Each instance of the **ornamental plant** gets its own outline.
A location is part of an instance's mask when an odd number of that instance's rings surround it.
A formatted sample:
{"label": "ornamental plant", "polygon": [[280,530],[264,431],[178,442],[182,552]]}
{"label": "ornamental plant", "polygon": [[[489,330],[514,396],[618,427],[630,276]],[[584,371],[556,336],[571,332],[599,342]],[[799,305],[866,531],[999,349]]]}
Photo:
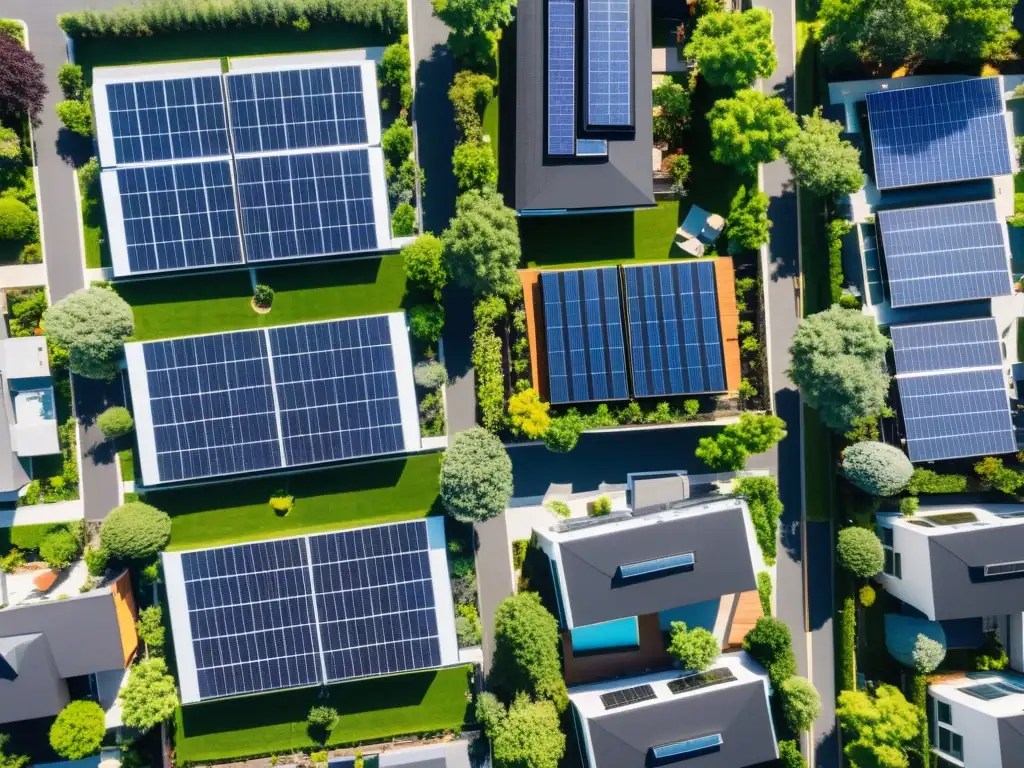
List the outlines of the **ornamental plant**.
{"label": "ornamental plant", "polygon": [[147,504],[140,502],[128,502],[114,509],[104,520],[100,529],[100,540],[103,547],[114,558],[125,560],[147,560],[154,557],[168,545],[171,532],[171,521],[167,514]]}

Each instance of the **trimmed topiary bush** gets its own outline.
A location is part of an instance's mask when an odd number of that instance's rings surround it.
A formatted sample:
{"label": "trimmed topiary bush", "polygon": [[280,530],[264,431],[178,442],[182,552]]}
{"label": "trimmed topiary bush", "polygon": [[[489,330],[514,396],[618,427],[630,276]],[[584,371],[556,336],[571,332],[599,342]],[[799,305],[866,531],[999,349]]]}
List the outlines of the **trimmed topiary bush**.
{"label": "trimmed topiary bush", "polygon": [[417,386],[430,390],[437,390],[447,383],[448,377],[447,371],[444,365],[438,361],[433,360],[418,362],[414,368],[414,380]]}
{"label": "trimmed topiary bush", "polygon": [[126,560],[146,560],[154,557],[168,545],[171,532],[171,521],[167,514],[147,504],[140,502],[129,502],[112,510],[103,523],[100,530],[100,540],[103,547],[114,558]]}
{"label": "trimmed topiary bush", "polygon": [[78,539],[69,530],[63,529],[47,534],[40,544],[39,552],[40,556],[47,564],[51,568],[55,570],[62,570],[67,567],[78,558],[81,551]]}
{"label": "trimmed topiary bush", "polygon": [[0,200],[0,240],[27,241],[35,238],[37,231],[37,216],[29,207],[19,200],[3,196]]}
{"label": "trimmed topiary bush", "polygon": [[791,634],[786,624],[777,618],[764,617],[759,619],[743,639],[743,648],[766,669],[773,687],[778,689],[784,681],[794,676],[796,672],[796,659],[792,647]]}
{"label": "trimmed topiary bush", "polygon": [[870,607],[875,603],[876,597],[876,591],[869,585],[864,585],[859,591],[859,600],[861,605],[866,608]]}
{"label": "trimmed topiary bush", "polygon": [[884,564],[884,551],[878,537],[870,530],[854,527],[850,527],[840,531],[836,550],[837,560],[842,568],[860,578],[871,578],[883,570]]}
{"label": "trimmed topiary bush", "polygon": [[97,418],[97,424],[107,439],[114,439],[129,434],[134,428],[134,421],[129,411],[125,407],[115,406],[104,410]]}
{"label": "trimmed topiary bush", "polygon": [[902,450],[882,442],[864,441],[850,446],[842,453],[842,473],[853,485],[874,496],[892,496],[904,490],[913,475],[913,466]]}
{"label": "trimmed topiary bush", "polygon": [[482,428],[476,427],[460,433],[453,438],[443,456],[440,472],[440,498],[447,512],[459,521],[472,523],[485,520],[500,514],[506,507],[513,492],[512,464],[507,452],[499,439]]}
{"label": "trimmed topiary bush", "polygon": [[811,682],[805,678],[794,676],[783,682],[781,688],[783,713],[787,724],[792,731],[798,733],[809,730],[813,722],[820,712],[821,704],[820,696]]}
{"label": "trimmed topiary bush", "polygon": [[51,746],[57,754],[69,760],[79,760],[97,753],[106,734],[105,717],[103,709],[93,701],[78,700],[70,702],[59,714],[50,729],[49,737]]}

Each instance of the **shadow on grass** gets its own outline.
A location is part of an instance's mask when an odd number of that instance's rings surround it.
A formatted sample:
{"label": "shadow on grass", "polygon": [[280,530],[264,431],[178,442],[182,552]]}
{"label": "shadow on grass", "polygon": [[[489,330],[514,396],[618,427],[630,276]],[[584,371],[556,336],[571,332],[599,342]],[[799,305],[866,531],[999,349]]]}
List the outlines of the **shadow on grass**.
{"label": "shadow on grass", "polygon": [[80,135],[62,126],[58,132],[57,138],[55,142],[55,148],[59,156],[68,164],[75,168],[81,167],[92,157],[92,143],[91,138]]}
{"label": "shadow on grass", "polygon": [[169,277],[118,282],[116,290],[121,297],[134,307],[153,305],[174,304],[186,298],[190,301],[207,300],[222,298],[249,298],[253,294],[247,271],[234,271],[225,273],[204,273],[200,280],[194,275],[179,278]]}
{"label": "shadow on grass", "polygon": [[[378,280],[382,262],[382,257],[373,257],[338,261],[327,263],[314,263],[257,269],[257,281],[268,285],[276,291],[285,292],[307,290],[332,286],[359,285],[359,284],[374,285]],[[252,292],[247,290],[246,295]]]}

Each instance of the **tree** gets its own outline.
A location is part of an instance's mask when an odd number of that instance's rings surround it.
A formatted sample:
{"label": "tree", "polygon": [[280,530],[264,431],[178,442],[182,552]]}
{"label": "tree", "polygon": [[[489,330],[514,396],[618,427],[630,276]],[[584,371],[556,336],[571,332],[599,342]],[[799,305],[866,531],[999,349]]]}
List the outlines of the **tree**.
{"label": "tree", "polygon": [[802,116],[802,128],[787,144],[784,151],[794,177],[802,188],[818,196],[834,198],[855,192],[864,185],[864,175],[860,163],[860,150],[839,137],[843,129],[841,123],[824,119],[819,106],[813,114]]}
{"label": "tree", "polygon": [[64,100],[55,105],[55,111],[62,124],[69,130],[77,134],[90,138],[94,133],[94,126],[92,109],[88,103],[77,100]]}
{"label": "tree", "polygon": [[21,157],[21,143],[18,133],[13,129],[0,125],[0,161],[18,161]]}
{"label": "tree", "polygon": [[718,657],[721,649],[718,641],[713,634],[703,627],[696,627],[688,629],[686,623],[673,621],[671,625],[668,652],[679,660],[683,669],[698,671],[703,671],[709,668]]}
{"label": "tree", "polygon": [[409,310],[409,326],[411,334],[419,340],[427,344],[434,344],[440,339],[443,332],[445,321],[445,313],[443,305],[437,302],[415,306]]}
{"label": "tree", "polygon": [[461,192],[473,189],[482,189],[486,187],[494,187],[497,182],[497,167],[494,154],[490,147],[481,141],[467,141],[458,144],[455,148],[452,160],[454,174]]}
{"label": "tree", "polygon": [[106,734],[105,717],[103,709],[96,702],[81,700],[71,702],[60,712],[50,728],[49,737],[51,746],[57,754],[69,760],[79,760],[97,753]]}
{"label": "tree", "polygon": [[510,701],[517,692],[524,692],[535,697],[552,700],[559,712],[564,711],[568,702],[567,693],[562,675],[559,652],[560,638],[557,621],[543,606],[537,593],[524,591],[502,601],[496,609],[494,619],[494,649],[487,685],[501,698]]}
{"label": "tree", "polygon": [[136,623],[136,631],[145,644],[150,656],[163,656],[165,640],[165,629],[162,622],[162,610],[159,604],[142,609],[139,613],[139,617]]}
{"label": "tree", "polygon": [[129,434],[134,428],[134,422],[130,413],[126,408],[119,406],[112,406],[101,413],[95,421],[107,439],[114,439]]}
{"label": "tree", "polygon": [[144,731],[170,719],[179,705],[178,697],[174,678],[168,673],[166,664],[163,658],[152,657],[144,660],[132,667],[127,680],[119,695],[122,705],[122,718],[125,725]]}
{"label": "tree", "polygon": [[118,361],[123,349],[124,339],[134,332],[132,308],[113,291],[102,287],[90,287],[72,293],[46,310],[43,323],[48,339],[69,351],[69,366],[71,371],[87,378],[111,380],[119,373]]}
{"label": "tree", "polygon": [[64,527],[47,534],[42,540],[39,547],[39,555],[47,564],[51,568],[58,571],[68,567],[77,559],[81,552],[81,546],[77,537],[69,530]]}
{"label": "tree", "polygon": [[921,725],[921,716],[919,710],[903,696],[899,689],[891,685],[880,685],[872,696],[866,691],[845,690],[840,693],[836,712],[842,729],[846,734],[844,752],[855,766],[867,768],[906,768],[909,764],[904,748],[918,735]]}
{"label": "tree", "polygon": [[171,521],[167,514],[145,503],[134,501],[123,504],[111,511],[102,523],[100,530],[100,539],[102,547],[109,553],[112,558],[138,561],[147,560],[154,557],[168,545],[171,532]]}
{"label": "tree", "polygon": [[671,149],[682,146],[684,133],[690,122],[691,102],[691,92],[688,86],[667,77],[652,92],[653,114],[653,138],[656,143],[665,142]]}
{"label": "tree", "polygon": [[1015,0],[935,0],[935,7],[949,20],[944,32],[935,42],[932,55],[946,61],[970,61],[979,59],[991,61],[1008,60],[1014,58],[1014,48],[1021,36],[1012,23]]}
{"label": "tree", "polygon": [[27,115],[34,126],[39,126],[39,117],[48,88],[45,83],[43,68],[32,52],[23,46],[20,41],[8,34],[0,33],[0,120],[10,125],[17,125],[23,116]]}
{"label": "tree", "polygon": [[1004,466],[1003,459],[990,456],[978,461],[974,467],[976,473],[982,481],[984,488],[997,490],[1008,495],[1013,495],[1024,483],[1024,474]]}
{"label": "tree", "polygon": [[769,241],[769,232],[771,225],[767,212],[769,201],[768,195],[757,190],[749,192],[742,184],[731,202],[727,230],[729,254],[738,255],[747,250],[757,250]]}
{"label": "tree", "polygon": [[913,474],[913,466],[905,454],[900,449],[884,443],[872,441],[862,441],[847,448],[842,452],[841,472],[855,486],[873,496],[892,496],[899,493],[905,489]]}
{"label": "tree", "polygon": [[438,299],[449,278],[444,258],[444,246],[441,240],[430,232],[419,235],[412,243],[403,247],[401,251],[406,275],[408,280],[418,287],[432,291],[434,295]]}
{"label": "tree", "polygon": [[484,691],[477,698],[475,713],[477,721],[482,725],[486,734],[496,733],[507,713],[506,709],[493,693]]}
{"label": "tree", "polygon": [[504,511],[511,497],[513,489],[511,461],[506,450],[498,438],[482,428],[474,427],[453,437],[442,458],[440,473],[440,498],[447,512],[458,520],[471,523],[486,520]]}
{"label": "tree", "polygon": [[382,85],[398,90],[401,107],[407,108],[411,105],[413,94],[411,83],[411,62],[408,35],[402,35],[401,40],[386,47],[378,65],[378,77]]}
{"label": "tree", "polygon": [[85,94],[85,84],[84,73],[81,67],[77,65],[69,63],[65,63],[60,66],[57,73],[57,77],[58,83],[63,93],[67,99],[82,100]]}
{"label": "tree", "polygon": [[511,23],[515,0],[432,0],[434,12],[449,28],[448,46],[456,60],[466,65],[487,65],[494,59],[498,31]]}
{"label": "tree", "polygon": [[798,743],[793,740],[785,740],[779,742],[780,768],[807,768],[807,764],[800,750]]}
{"label": "tree", "polygon": [[586,426],[578,413],[569,413],[552,419],[549,427],[543,435],[545,447],[552,452],[561,453],[569,452],[575,448]]}
{"label": "tree", "polygon": [[775,478],[765,475],[738,478],[733,485],[733,491],[746,499],[757,541],[766,563],[771,564],[775,561],[777,542],[778,522],[783,511],[783,506],[778,496],[778,486]]}
{"label": "tree", "polygon": [[877,415],[882,411],[889,388],[889,377],[885,371],[885,355],[890,341],[880,333],[873,317],[851,309],[844,309],[836,305],[824,311],[804,318],[795,332],[790,350],[792,362],[789,374],[807,404],[818,410],[824,423],[831,428],[841,432],[847,431],[858,419]]}
{"label": "tree", "polygon": [[920,674],[928,674],[934,671],[944,660],[946,653],[946,648],[938,641],[924,634],[918,634],[912,653],[915,669]]}
{"label": "tree", "polygon": [[820,696],[811,682],[803,677],[794,676],[783,682],[781,687],[783,712],[788,726],[793,732],[798,733],[809,730],[813,721],[819,716],[821,705]]}
{"label": "tree", "polygon": [[550,405],[542,400],[535,389],[529,388],[512,396],[509,400],[508,409],[513,432],[533,439],[540,438],[546,433],[551,423],[551,418],[549,414]]}
{"label": "tree", "polygon": [[942,35],[947,22],[946,17],[937,11],[932,0],[824,0],[819,11],[820,36],[824,58],[832,67],[858,61],[876,67],[880,66],[891,69],[906,64],[912,68],[933,48]]}
{"label": "tree", "polygon": [[716,472],[742,470],[748,456],[766,451],[786,436],[785,423],[779,417],[769,414],[743,413],[738,423],[728,425],[714,437],[704,437],[699,440],[695,455]]}
{"label": "tree", "polygon": [[446,368],[443,363],[435,360],[427,360],[417,363],[414,369],[414,380],[417,386],[430,390],[436,390],[441,388],[448,380],[448,374]]}
{"label": "tree", "polygon": [[332,707],[321,705],[311,707],[307,716],[307,721],[308,729],[315,740],[321,743],[325,743],[329,740],[330,733],[337,721],[338,717],[337,711]]}
{"label": "tree", "polygon": [[560,727],[559,714],[551,701],[531,701],[528,695],[521,693],[515,697],[504,718],[500,719],[496,727],[487,734],[490,739],[496,768],[557,768],[565,750],[565,736]]}
{"label": "tree", "polygon": [[771,617],[761,617],[743,639],[743,648],[748,653],[766,669],[773,687],[777,689],[787,680],[796,674],[796,659],[792,647],[792,641],[789,629],[781,620]]}
{"label": "tree", "polygon": [[848,527],[839,532],[836,550],[837,560],[840,566],[855,576],[861,578],[870,578],[881,572],[884,566],[884,552],[880,541],[873,531],[857,527]]}
{"label": "tree", "polygon": [[28,206],[19,200],[4,196],[0,201],[0,240],[27,241],[34,239],[37,232],[37,216]]}
{"label": "tree", "polygon": [[383,153],[387,163],[393,168],[401,166],[409,157],[413,150],[413,133],[410,125],[405,119],[399,119],[392,123],[381,135],[381,144]]}
{"label": "tree", "polygon": [[28,756],[7,754],[5,747],[10,738],[8,734],[4,733],[0,733],[0,768],[23,768],[28,764],[29,760]]}
{"label": "tree", "polygon": [[713,142],[712,156],[715,161],[732,166],[741,172],[754,173],[758,164],[771,162],[778,158],[781,150],[799,130],[795,117],[780,98],[767,96],[758,91],[746,89],[738,92],[735,97],[717,100],[708,114]]}
{"label": "tree", "polygon": [[775,46],[772,39],[772,18],[770,12],[757,8],[738,13],[722,10],[705,15],[699,19],[691,40],[684,52],[687,57],[695,60],[700,73],[711,86],[727,86],[738,89],[751,87],[758,78],[766,78],[773,73],[777,65]]}
{"label": "tree", "polygon": [[516,213],[504,205],[503,198],[493,189],[468,191],[458,197],[456,203],[456,215],[442,235],[449,272],[458,284],[472,290],[478,297],[493,292],[505,297],[517,297],[522,290],[517,271],[521,253]]}
{"label": "tree", "polygon": [[448,93],[449,99],[453,106],[455,121],[465,141],[478,140],[482,137],[482,116],[494,93],[495,81],[487,75],[467,70],[457,72]]}

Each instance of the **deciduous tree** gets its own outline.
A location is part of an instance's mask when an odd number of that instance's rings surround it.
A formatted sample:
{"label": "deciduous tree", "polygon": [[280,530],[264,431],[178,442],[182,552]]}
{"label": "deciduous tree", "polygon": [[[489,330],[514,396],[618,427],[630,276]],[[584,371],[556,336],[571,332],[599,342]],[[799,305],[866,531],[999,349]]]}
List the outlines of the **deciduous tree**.
{"label": "deciduous tree", "polygon": [[440,298],[440,293],[448,282],[449,276],[444,258],[444,246],[441,239],[430,233],[420,234],[412,243],[402,248],[401,253],[407,278],[416,287],[431,291],[436,298]]}
{"label": "deciduous tree", "polygon": [[448,46],[457,60],[470,67],[474,65],[486,65],[494,59],[498,31],[511,23],[515,0],[432,0],[435,13],[449,28]]}
{"label": "deciduous tree", "polygon": [[453,171],[460,191],[466,191],[472,189],[482,189],[486,187],[494,187],[497,182],[497,166],[492,149],[486,144],[481,141],[466,141],[458,144],[455,148],[452,159]]}
{"label": "deciduous tree", "polygon": [[486,520],[504,511],[512,495],[512,464],[507,452],[499,439],[482,428],[475,427],[455,435],[444,453],[440,471],[440,498],[448,513],[458,520],[471,523]]}
{"label": "deciduous tree", "polygon": [[783,682],[781,688],[783,711],[787,724],[793,732],[798,733],[809,730],[813,721],[819,716],[821,705],[820,696],[811,682],[803,677],[794,676]]}
{"label": "deciduous tree", "polygon": [[780,98],[766,95],[751,89],[745,89],[738,92],[735,97],[717,100],[708,114],[713,142],[712,156],[714,160],[734,167],[743,173],[753,173],[759,164],[771,162],[778,158],[781,150],[799,130],[795,117]]}
{"label": "deciduous tree", "polygon": [[537,593],[524,591],[502,601],[494,613],[494,650],[488,680],[489,686],[500,698],[511,700],[517,692],[524,692],[537,698],[551,699],[559,712],[564,711],[568,701],[559,658],[560,639],[557,621],[543,606]]}
{"label": "deciduous tree", "polygon": [[833,198],[856,192],[864,185],[864,176],[860,163],[860,150],[839,137],[842,131],[841,123],[824,119],[819,106],[813,114],[802,116],[802,128],[787,144],[784,151],[794,177],[802,188],[816,195]]}
{"label": "deciduous tree", "polygon": [[119,359],[123,351],[124,339],[132,334],[134,327],[132,308],[113,291],[102,287],[89,287],[75,292],[50,307],[44,314],[43,322],[47,337],[69,351],[69,363],[71,371],[88,378],[111,379],[117,375]]}
{"label": "deciduous tree", "polygon": [[671,622],[670,635],[670,641],[667,649],[669,653],[678,659],[683,669],[701,671],[708,669],[717,658],[721,649],[720,644],[713,634],[703,627],[695,627],[689,630],[685,622]]}
{"label": "deciduous tree", "polygon": [[653,136],[655,142],[665,142],[673,149],[683,145],[683,135],[690,121],[691,101],[691,91],[688,85],[666,77],[652,92],[653,112]]}
{"label": "deciduous tree", "polygon": [[522,289],[517,270],[521,254],[521,249],[515,212],[505,206],[502,198],[495,190],[470,190],[459,196],[456,202],[456,214],[442,235],[449,272],[458,284],[471,289],[478,295],[493,293],[506,297],[518,296]]}
{"label": "deciduous tree", "polygon": [[757,8],[738,13],[723,10],[707,14],[699,19],[690,43],[685,48],[685,56],[695,59],[700,74],[713,86],[727,86],[737,89],[751,87],[757,79],[771,76],[777,65],[775,46],[772,37],[772,19],[770,11]]}
{"label": "deciduous tree", "polygon": [[565,736],[560,727],[559,716],[552,702],[546,700],[532,701],[528,695],[520,693],[515,698],[507,712],[488,733],[492,748],[496,768],[557,768],[565,750]]}
{"label": "deciduous tree", "polygon": [[786,436],[785,423],[779,417],[769,414],[743,413],[738,423],[728,425],[714,437],[704,437],[699,440],[695,455],[715,471],[737,471],[742,469],[748,456],[766,451]]}
{"label": "deciduous tree", "polygon": [[122,718],[125,725],[144,731],[170,719],[179,705],[178,696],[174,679],[168,672],[164,658],[153,657],[142,661],[131,668],[128,679],[119,695],[122,705]]}
{"label": "deciduous tree", "polygon": [[11,125],[17,125],[26,114],[34,125],[39,125],[39,117],[48,88],[45,83],[43,68],[33,53],[23,46],[21,42],[7,33],[0,32],[0,120]]}
{"label": "deciduous tree", "polygon": [[69,760],[79,760],[97,753],[106,734],[105,717],[103,709],[94,701],[77,700],[69,703],[60,713],[51,726],[49,736],[51,746],[57,754]]}
{"label": "deciduous tree", "polygon": [[847,734],[844,751],[853,765],[869,768],[907,768],[909,761],[905,750],[918,734],[921,727],[921,717],[918,709],[903,696],[899,689],[891,685],[881,685],[876,689],[874,697],[864,690],[857,691],[845,690],[840,693],[836,712],[842,729]]}
{"label": "deciduous tree", "polygon": [[771,225],[767,212],[769,201],[768,195],[755,189],[749,192],[742,184],[731,202],[726,233],[728,237],[728,249],[730,254],[738,255],[747,250],[756,250],[769,241],[769,232]]}

